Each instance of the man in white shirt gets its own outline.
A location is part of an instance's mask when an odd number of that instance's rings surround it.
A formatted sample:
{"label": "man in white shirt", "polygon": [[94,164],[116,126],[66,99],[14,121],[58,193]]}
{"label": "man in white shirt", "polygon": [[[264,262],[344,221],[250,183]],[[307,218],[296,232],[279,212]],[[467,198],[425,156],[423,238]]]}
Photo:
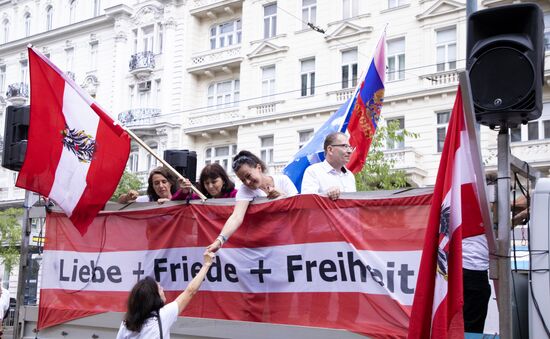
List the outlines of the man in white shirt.
{"label": "man in white shirt", "polygon": [[302,182],[302,194],[314,193],[315,194],[326,194],[330,199],[335,200],[339,198],[342,192],[356,192],[355,176],[345,166],[355,148],[349,145],[349,137],[343,133],[339,132],[335,132],[330,134],[326,137],[324,142],[325,160],[320,163],[313,164],[306,169]]}

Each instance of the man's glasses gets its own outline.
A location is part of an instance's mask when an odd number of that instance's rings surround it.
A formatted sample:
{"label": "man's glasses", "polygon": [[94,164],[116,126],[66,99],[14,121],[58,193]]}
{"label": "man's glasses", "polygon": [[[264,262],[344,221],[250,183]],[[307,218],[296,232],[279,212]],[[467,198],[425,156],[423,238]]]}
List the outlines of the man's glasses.
{"label": "man's glasses", "polygon": [[353,152],[357,148],[355,147],[354,147],[348,144],[333,144],[329,146],[338,147],[344,147],[346,151]]}

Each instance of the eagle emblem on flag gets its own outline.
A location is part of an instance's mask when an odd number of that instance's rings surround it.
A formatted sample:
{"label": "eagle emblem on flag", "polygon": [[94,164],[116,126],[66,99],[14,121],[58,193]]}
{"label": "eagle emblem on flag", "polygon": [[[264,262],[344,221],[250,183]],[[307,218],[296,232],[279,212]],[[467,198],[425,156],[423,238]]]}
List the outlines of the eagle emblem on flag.
{"label": "eagle emblem on flag", "polygon": [[446,280],[448,280],[448,254],[449,250],[448,245],[449,240],[450,220],[450,206],[442,206],[440,217],[440,224],[439,233],[440,239],[438,248],[437,261],[437,272]]}
{"label": "eagle emblem on flag", "polygon": [[78,158],[80,162],[88,163],[92,160],[96,147],[96,142],[91,135],[87,134],[84,130],[80,130],[72,129],[67,126],[61,133],[63,137],[62,142],[65,148],[72,152]]}

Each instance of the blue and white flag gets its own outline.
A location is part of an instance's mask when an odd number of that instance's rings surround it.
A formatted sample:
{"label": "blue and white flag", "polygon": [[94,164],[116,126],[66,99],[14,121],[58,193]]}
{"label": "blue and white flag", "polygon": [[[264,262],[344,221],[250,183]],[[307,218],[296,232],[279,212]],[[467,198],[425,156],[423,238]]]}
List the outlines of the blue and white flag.
{"label": "blue and white flag", "polygon": [[353,102],[350,106],[350,101],[357,96],[354,95],[332,115],[329,118],[317,131],[313,136],[295,155],[293,159],[287,164],[283,170],[283,173],[288,176],[295,185],[299,192],[301,191],[302,178],[307,167],[314,163],[321,162],[325,159],[323,146],[326,136],[334,132],[345,131],[351,115],[349,107],[353,107]]}
{"label": "blue and white flag", "polygon": [[298,151],[290,162],[283,168],[283,173],[292,180],[299,192],[301,192],[301,186],[304,173],[307,167],[314,163],[321,162],[325,159],[323,146],[326,136],[334,132],[347,132],[350,118],[354,117],[350,126],[350,144],[358,148],[347,166],[354,173],[359,172],[363,166],[373,137],[376,129],[383,101],[384,89],[385,54],[385,31],[376,46],[373,59],[366,74],[359,80],[353,94],[321,127],[307,144]]}

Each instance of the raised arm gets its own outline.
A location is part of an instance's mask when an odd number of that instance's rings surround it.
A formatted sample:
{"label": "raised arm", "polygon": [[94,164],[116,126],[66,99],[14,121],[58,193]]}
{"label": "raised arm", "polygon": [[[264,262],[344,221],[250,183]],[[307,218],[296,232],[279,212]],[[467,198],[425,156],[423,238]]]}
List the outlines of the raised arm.
{"label": "raised arm", "polygon": [[199,289],[205,277],[213,262],[215,254],[210,252],[204,254],[204,260],[203,265],[200,270],[197,274],[191,281],[186,288],[175,300],[178,305],[178,314],[182,312],[187,306]]}
{"label": "raised arm", "polygon": [[235,205],[234,209],[231,215],[227,220],[224,226],[221,231],[220,236],[217,237],[212,244],[207,247],[206,252],[216,252],[231,235],[241,226],[249,204],[249,201],[237,201]]}

